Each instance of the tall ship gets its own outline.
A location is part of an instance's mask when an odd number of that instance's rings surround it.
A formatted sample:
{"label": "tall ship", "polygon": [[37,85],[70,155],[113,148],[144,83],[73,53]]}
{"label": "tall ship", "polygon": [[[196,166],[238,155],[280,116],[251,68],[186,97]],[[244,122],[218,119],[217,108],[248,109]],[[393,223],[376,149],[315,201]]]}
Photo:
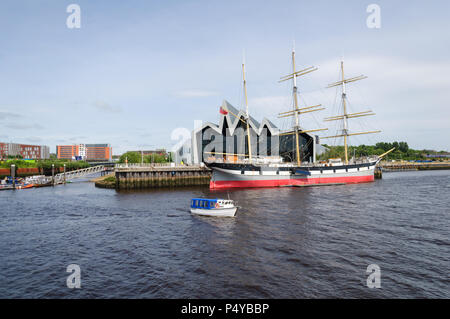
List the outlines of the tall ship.
{"label": "tall ship", "polygon": [[[250,122],[252,118],[249,116],[245,67],[245,63],[242,64],[243,84],[243,89],[246,111],[245,116],[238,118],[246,127],[246,154],[208,152],[213,156],[204,162],[213,171],[210,183],[210,189],[221,189],[241,187],[269,187],[292,186],[325,185],[374,182],[374,172],[377,164],[389,151],[379,156],[360,158],[353,157],[349,160],[348,147],[348,137],[357,135],[379,133],[379,130],[374,131],[354,132],[349,130],[349,119],[375,115],[371,110],[353,113],[348,113],[346,84],[367,78],[364,75],[345,78],[344,71],[344,61],[340,62],[340,80],[329,85],[328,88],[341,87],[341,114],[325,118],[325,122],[341,121],[341,128],[336,135],[321,137],[321,139],[336,138],[343,138],[344,146],[344,159],[331,159],[327,161],[302,162],[302,154],[300,144],[300,138],[301,134],[328,130],[328,128],[322,128],[307,130],[301,129],[300,116],[303,114],[323,110],[320,105],[299,107],[299,95],[297,85],[297,78],[317,70],[316,66],[300,70],[296,70],[295,55],[295,49],[292,49],[292,72],[280,78],[279,82],[292,80],[292,110],[280,113],[278,118],[293,117],[293,127],[283,132],[279,132],[278,136],[291,135],[294,151],[290,162],[272,156],[268,157],[252,156],[252,139],[250,135]],[[230,112],[237,117],[233,112],[221,108],[221,112]],[[216,155],[222,155],[220,159],[216,159]]]}

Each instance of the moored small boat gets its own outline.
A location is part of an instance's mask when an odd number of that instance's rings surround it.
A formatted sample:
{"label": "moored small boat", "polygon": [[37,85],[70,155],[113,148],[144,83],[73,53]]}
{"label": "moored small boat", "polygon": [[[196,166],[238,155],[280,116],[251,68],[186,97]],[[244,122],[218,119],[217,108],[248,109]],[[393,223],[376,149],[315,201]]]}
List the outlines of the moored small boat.
{"label": "moored small boat", "polygon": [[7,184],[4,184],[0,185],[0,191],[3,190],[12,190],[15,188],[11,185]]}
{"label": "moored small boat", "polygon": [[234,217],[238,208],[233,200],[225,199],[209,199],[195,198],[191,200],[191,206],[190,210],[192,214],[200,215],[205,216],[230,217]]}
{"label": "moored small boat", "polygon": [[20,184],[15,187],[18,189],[26,189],[34,187],[34,184]]}

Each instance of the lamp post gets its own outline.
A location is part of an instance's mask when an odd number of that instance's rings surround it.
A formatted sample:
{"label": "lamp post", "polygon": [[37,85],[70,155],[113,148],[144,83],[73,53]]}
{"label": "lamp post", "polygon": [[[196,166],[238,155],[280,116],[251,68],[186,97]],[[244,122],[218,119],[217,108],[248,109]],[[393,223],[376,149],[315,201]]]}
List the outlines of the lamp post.
{"label": "lamp post", "polygon": [[[144,162],[143,148],[146,146],[150,147],[154,147],[154,145],[146,144],[143,144],[139,145],[139,146],[141,150],[141,161],[142,167]],[[151,154],[151,163],[153,160],[153,151]]]}
{"label": "lamp post", "polygon": [[52,164],[52,183],[54,187],[55,183],[55,179],[54,176],[55,170],[54,172],[55,168],[55,166],[56,165]]}

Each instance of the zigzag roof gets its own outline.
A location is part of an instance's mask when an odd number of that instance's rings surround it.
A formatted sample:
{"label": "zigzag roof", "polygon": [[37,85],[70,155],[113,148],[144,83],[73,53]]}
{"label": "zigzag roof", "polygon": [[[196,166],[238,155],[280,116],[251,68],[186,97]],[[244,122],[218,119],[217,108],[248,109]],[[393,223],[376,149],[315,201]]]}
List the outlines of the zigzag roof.
{"label": "zigzag roof", "polygon": [[[224,100],[222,104],[222,108],[229,111],[226,115],[220,113],[220,119],[218,125],[208,122],[204,123],[201,127],[194,131],[202,130],[206,127],[210,127],[220,133],[222,132],[225,121],[226,120],[228,124],[228,128],[232,136],[236,128],[237,128],[241,118],[246,118],[246,112],[242,110],[237,109],[228,102],[229,101]],[[260,124],[258,121],[251,116],[249,116],[249,125],[257,135],[261,134],[263,129],[265,126],[268,128],[272,135],[279,135],[279,129],[270,121],[265,117]],[[234,115],[230,114],[231,111]]]}

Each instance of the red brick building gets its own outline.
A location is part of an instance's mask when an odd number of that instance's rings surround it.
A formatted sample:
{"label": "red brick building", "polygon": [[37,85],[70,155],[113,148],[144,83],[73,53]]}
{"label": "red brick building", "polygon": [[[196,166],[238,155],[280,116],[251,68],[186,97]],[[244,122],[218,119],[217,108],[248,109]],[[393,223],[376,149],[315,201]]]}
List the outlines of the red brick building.
{"label": "red brick building", "polygon": [[20,156],[24,159],[49,159],[49,147],[44,145],[31,145],[27,144],[5,143],[0,143],[0,158],[4,159],[10,156]]}

